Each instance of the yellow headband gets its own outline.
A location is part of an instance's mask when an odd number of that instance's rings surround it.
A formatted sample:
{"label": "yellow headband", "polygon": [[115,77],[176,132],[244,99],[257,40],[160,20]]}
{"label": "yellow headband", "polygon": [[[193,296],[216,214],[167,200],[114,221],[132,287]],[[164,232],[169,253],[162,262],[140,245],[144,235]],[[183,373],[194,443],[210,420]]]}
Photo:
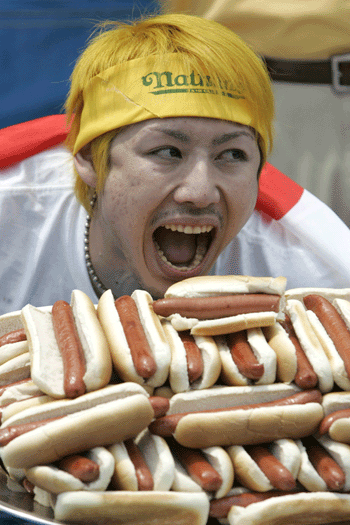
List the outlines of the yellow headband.
{"label": "yellow headband", "polygon": [[[185,64],[180,53],[169,53],[168,54],[132,60],[110,68],[92,78],[83,93],[84,105],[81,117],[79,132],[74,147],[74,154],[95,138],[108,131],[145,120],[155,118],[196,116],[227,120],[251,126],[253,122],[253,109],[249,107],[241,86],[235,85],[226,79],[215,81],[206,75],[200,74]],[[266,144],[266,129],[256,129]]]}

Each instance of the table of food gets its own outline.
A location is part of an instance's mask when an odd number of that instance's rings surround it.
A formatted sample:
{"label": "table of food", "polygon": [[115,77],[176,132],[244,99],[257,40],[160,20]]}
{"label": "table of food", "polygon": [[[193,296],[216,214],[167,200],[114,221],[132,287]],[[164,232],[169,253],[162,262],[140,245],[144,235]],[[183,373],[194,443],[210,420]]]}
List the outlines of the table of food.
{"label": "table of food", "polygon": [[22,310],[0,316],[0,519],[5,523],[37,524],[232,525],[350,524],[350,289],[312,288],[288,289],[285,277],[209,276],[183,280],[170,286],[162,299],[155,299],[145,290],[136,290],[129,296],[115,297],[108,289],[95,304],[81,290],[73,290],[70,303],[59,299],[52,305],[25,305]]}

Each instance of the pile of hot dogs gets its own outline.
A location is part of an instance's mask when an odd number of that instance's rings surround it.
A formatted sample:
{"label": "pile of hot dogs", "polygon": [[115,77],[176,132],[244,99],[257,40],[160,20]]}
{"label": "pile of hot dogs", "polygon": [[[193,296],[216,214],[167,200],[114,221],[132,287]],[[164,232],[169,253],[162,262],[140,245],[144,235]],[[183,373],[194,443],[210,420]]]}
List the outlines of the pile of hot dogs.
{"label": "pile of hot dogs", "polygon": [[53,508],[55,519],[66,522],[205,525],[209,518],[233,525],[268,523],[328,523],[350,519],[350,289],[286,289],[286,279],[230,276],[188,279],[170,287],[163,298],[155,301],[142,289],[115,301],[110,290],[103,294],[96,308],[84,292],[73,290],[71,304],[59,300],[51,307],[26,306],[20,311],[0,317],[0,455],[11,489],[32,491],[37,502]]}

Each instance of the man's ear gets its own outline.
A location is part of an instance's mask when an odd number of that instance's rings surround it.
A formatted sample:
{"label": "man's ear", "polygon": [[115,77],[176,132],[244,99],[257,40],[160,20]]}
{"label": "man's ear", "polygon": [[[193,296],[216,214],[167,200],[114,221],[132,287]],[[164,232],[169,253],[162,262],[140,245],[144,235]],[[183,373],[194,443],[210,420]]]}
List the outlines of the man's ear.
{"label": "man's ear", "polygon": [[95,188],[97,183],[97,175],[94,168],[91,155],[91,149],[90,144],[86,144],[74,157],[74,163],[76,170],[81,178],[85,183],[91,187]]}

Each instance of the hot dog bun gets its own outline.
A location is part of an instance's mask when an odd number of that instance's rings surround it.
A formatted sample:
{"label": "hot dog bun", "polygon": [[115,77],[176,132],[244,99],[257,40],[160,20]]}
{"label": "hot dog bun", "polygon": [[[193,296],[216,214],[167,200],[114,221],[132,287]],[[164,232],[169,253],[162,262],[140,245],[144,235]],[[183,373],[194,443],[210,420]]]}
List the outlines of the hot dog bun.
{"label": "hot dog bun", "polygon": [[[208,492],[208,496],[211,498],[221,498],[225,496],[232,487],[234,479],[234,471],[231,459],[225,449],[217,446],[200,449],[206,461],[214,468],[221,478],[222,482],[219,488],[214,492]],[[201,492],[205,489],[189,474],[176,456],[176,450],[175,452],[175,471],[174,482],[172,486],[172,490],[180,492]]]}
{"label": "hot dog bun", "polygon": [[275,382],[276,378],[277,360],[275,351],[268,343],[261,328],[251,328],[246,331],[247,342],[253,352],[258,363],[263,364],[263,374],[255,381],[246,377],[238,368],[232,357],[230,349],[227,340],[224,336],[219,336],[215,338],[219,349],[222,367],[221,376],[224,383],[228,385],[232,385],[241,386],[254,384],[258,385],[271,384]]}
{"label": "hot dog bun", "polygon": [[[273,278],[241,276],[201,276],[180,281],[169,287],[164,296],[165,300],[171,298],[181,298],[186,301],[190,310],[191,299],[225,297],[236,295],[258,294],[259,298],[266,294],[280,297],[278,311],[256,311],[241,313],[213,319],[209,315],[207,319],[201,320],[192,315],[185,316],[179,313],[165,315],[171,322],[176,330],[191,330],[192,335],[207,335],[211,336],[230,333],[250,328],[269,326],[275,322],[283,308],[283,295],[287,280],[283,277]],[[155,311],[159,314],[158,309],[161,301],[156,301],[154,305]]]}
{"label": "hot dog bun", "polygon": [[[271,454],[271,459],[275,458],[273,465],[273,470],[266,472],[260,468],[258,464],[250,454],[248,449],[243,446],[237,445],[228,447],[227,451],[232,460],[236,478],[239,484],[253,491],[264,492],[278,489],[278,484],[285,483],[285,479],[279,480],[278,477],[285,477],[283,466],[287,470],[291,477],[296,481],[299,471],[301,462],[299,450],[294,440],[288,439],[281,439],[266,445],[266,451]],[[276,463],[280,462],[281,466]]]}
{"label": "hot dog bun", "polygon": [[111,491],[102,493],[98,492],[69,492],[58,495],[54,510],[55,519],[59,521],[90,523],[99,525],[103,522],[111,520],[115,523],[122,524],[145,525],[172,525],[176,524],[187,525],[206,525],[209,512],[209,500],[205,493],[157,492],[157,498],[154,498],[154,492],[143,492]]}
{"label": "hot dog bun", "polygon": [[[147,429],[139,434],[134,440],[142,455],[149,469],[153,479],[153,491],[167,491],[171,488],[174,478],[174,459],[166,442],[162,437],[152,435]],[[114,444],[108,448],[114,459],[115,465],[112,482],[112,486],[115,490],[134,491],[138,491],[138,483],[135,466],[124,443],[123,442]]]}
{"label": "hot dog bun", "polygon": [[186,350],[178,332],[173,327],[169,321],[163,320],[162,325],[171,350],[171,362],[169,372],[169,380],[171,389],[175,393],[187,391],[191,389],[205,389],[210,387],[216,383],[221,371],[221,363],[218,348],[214,339],[208,336],[193,336],[194,342],[199,349],[203,365],[203,372],[199,378],[193,382],[190,382],[187,362]]}
{"label": "hot dog bun", "polygon": [[98,464],[99,468],[99,475],[96,480],[89,482],[84,482],[71,474],[52,464],[35,466],[25,470],[25,477],[35,486],[52,494],[57,494],[69,491],[105,491],[110,483],[114,468],[114,459],[105,447],[95,447],[85,453],[85,456]]}
{"label": "hot dog bun", "polygon": [[[52,315],[50,311],[37,308],[27,304],[22,310],[22,321],[27,333],[31,362],[31,377],[41,390],[52,397],[59,398],[67,397],[64,385],[64,369],[63,360],[56,339],[53,328]],[[95,308],[90,298],[84,293],[78,290],[73,290],[71,298],[71,305],[75,323],[84,354],[86,366],[83,379],[87,392],[99,389],[108,384],[112,371],[112,363],[107,341],[97,317]]]}
{"label": "hot dog bun", "polygon": [[114,303],[114,299],[111,290],[107,290],[100,298],[97,309],[98,316],[108,341],[115,369],[122,380],[127,381],[132,381],[154,387],[163,385],[167,380],[171,357],[170,349],[158,316],[155,315],[151,307],[152,299],[148,292],[137,290],[133,293],[131,297],[135,301],[142,326],[151,351],[156,364],[157,370],[150,378],[146,380],[137,373],[125,335],[121,321]]}
{"label": "hot dog bun", "polygon": [[[256,444],[283,438],[296,438],[312,434],[317,428],[323,416],[323,409],[319,401],[299,405],[241,408],[237,410],[228,410],[227,406],[238,406],[239,395],[235,400],[235,391],[241,389],[241,394],[246,395],[250,391],[254,397],[259,399],[259,393],[264,395],[265,399],[282,399],[286,394],[288,385],[275,385],[248,387],[225,387],[231,389],[231,395],[218,387],[203,391],[192,392],[174,395],[170,400],[170,409],[167,415],[158,419],[150,425],[150,430],[154,433],[164,435],[170,435],[163,432],[171,428],[171,433],[181,445],[192,448],[204,448],[215,445],[226,446],[237,444]],[[167,425],[169,420],[179,419],[175,415],[181,414],[180,419],[176,424],[175,430]],[[217,412],[193,412],[193,410],[208,410],[208,406],[223,409]],[[196,404],[197,408],[194,408],[194,393],[201,402]],[[305,399],[312,394],[304,392]],[[321,399],[320,392],[316,398]],[[221,389],[222,396],[218,395]]]}
{"label": "hot dog bun", "polygon": [[97,446],[104,446],[136,436],[140,432],[149,425],[153,418],[154,412],[148,400],[148,395],[142,387],[134,383],[125,383],[117,385],[111,385],[97,391],[91,392],[72,400],[59,400],[36,407],[25,410],[10,418],[2,425],[2,429],[23,423],[57,417],[66,416],[17,437],[1,448],[1,457],[6,467],[21,468],[29,468],[36,465],[53,462],[70,454],[85,451]]}

